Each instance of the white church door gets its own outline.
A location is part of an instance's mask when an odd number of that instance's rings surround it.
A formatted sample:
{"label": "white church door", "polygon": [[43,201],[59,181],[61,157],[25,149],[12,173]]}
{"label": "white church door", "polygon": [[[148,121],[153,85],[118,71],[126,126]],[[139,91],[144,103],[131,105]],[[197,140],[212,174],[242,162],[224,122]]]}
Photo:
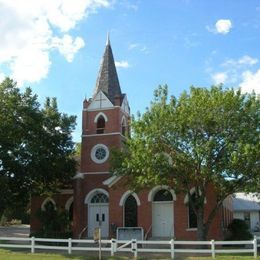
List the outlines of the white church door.
{"label": "white church door", "polygon": [[174,220],[173,207],[173,200],[172,195],[169,191],[165,190],[159,190],[155,195],[153,200],[152,209],[152,236],[155,237],[173,237]]}
{"label": "white church door", "polygon": [[104,237],[108,237],[109,233],[109,209],[108,198],[105,194],[101,193],[96,193],[92,198],[88,206],[88,237],[93,237],[94,232],[95,228],[101,228],[101,236]]}

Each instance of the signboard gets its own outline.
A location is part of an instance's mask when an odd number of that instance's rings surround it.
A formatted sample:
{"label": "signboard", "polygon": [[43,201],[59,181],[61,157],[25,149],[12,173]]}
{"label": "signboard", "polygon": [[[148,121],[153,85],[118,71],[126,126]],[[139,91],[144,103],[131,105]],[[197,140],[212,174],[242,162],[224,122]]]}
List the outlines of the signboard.
{"label": "signboard", "polygon": [[101,238],[101,229],[99,228],[95,228],[93,234],[93,238],[95,242],[98,242]]}
{"label": "signboard", "polygon": [[117,228],[117,239],[120,240],[129,240],[134,239],[139,240],[143,240],[143,228],[139,227],[121,227]]}

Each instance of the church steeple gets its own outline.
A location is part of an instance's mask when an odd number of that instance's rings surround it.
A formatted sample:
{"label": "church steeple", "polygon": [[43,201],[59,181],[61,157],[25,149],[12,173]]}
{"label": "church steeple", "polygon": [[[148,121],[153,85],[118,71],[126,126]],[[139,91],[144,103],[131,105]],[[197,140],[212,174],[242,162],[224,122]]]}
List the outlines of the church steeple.
{"label": "church steeple", "polygon": [[113,56],[112,49],[110,43],[109,35],[108,33],[107,40],[105,50],[102,60],[101,65],[98,76],[94,93],[94,95],[100,91],[101,90],[102,90],[112,103],[115,104],[115,97],[120,97],[120,99],[122,95],[120,86],[117,73]]}

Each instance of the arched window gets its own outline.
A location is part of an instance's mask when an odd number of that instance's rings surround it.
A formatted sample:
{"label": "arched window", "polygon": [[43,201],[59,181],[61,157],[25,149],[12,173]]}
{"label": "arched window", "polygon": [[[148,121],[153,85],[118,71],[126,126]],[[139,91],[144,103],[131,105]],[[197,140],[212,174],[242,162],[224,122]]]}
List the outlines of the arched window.
{"label": "arched window", "polygon": [[124,117],[122,120],[121,127],[121,131],[123,136],[127,135],[126,134],[126,121]]}
{"label": "arched window", "polygon": [[67,201],[65,205],[65,209],[67,210],[69,216],[69,220],[72,221],[73,221],[73,196],[71,196]]}
{"label": "arched window", "polygon": [[137,202],[134,196],[133,195],[129,195],[125,202],[124,207],[124,220],[125,227],[137,227],[138,223],[137,222]]}
{"label": "arched window", "polygon": [[[190,200],[188,203],[188,227],[191,228],[197,228],[197,217],[195,212],[192,206]],[[196,196],[194,192],[191,196],[191,200],[194,201],[196,200]]]}
{"label": "arched window", "polygon": [[51,198],[46,198],[43,202],[41,206],[41,210],[44,211],[48,211],[48,212],[56,210],[56,205],[55,201]]}
{"label": "arched window", "polygon": [[100,115],[97,121],[97,128],[96,133],[98,134],[102,134],[104,133],[105,125],[105,118],[101,115]]}
{"label": "arched window", "polygon": [[73,219],[73,202],[72,202],[69,208],[69,220],[72,221]]}
{"label": "arched window", "polygon": [[153,202],[154,201],[173,201],[173,197],[170,191],[166,190],[167,189],[163,189],[158,191],[157,192],[154,196]]}
{"label": "arched window", "polygon": [[92,198],[90,202],[93,203],[108,203],[109,201],[107,195],[106,195],[102,193],[99,193],[95,194]]}
{"label": "arched window", "polygon": [[46,202],[44,206],[44,210],[47,212],[53,212],[55,210],[55,206],[53,202],[50,200]]}

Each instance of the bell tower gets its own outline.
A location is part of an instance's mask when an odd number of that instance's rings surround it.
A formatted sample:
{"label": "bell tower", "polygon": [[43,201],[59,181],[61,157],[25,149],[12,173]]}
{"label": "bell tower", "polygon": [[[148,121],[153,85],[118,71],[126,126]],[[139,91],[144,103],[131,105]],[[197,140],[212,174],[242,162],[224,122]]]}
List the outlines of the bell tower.
{"label": "bell tower", "polygon": [[[109,196],[107,186],[102,183],[112,176],[109,170],[109,161],[111,154],[111,148],[121,148],[123,141],[129,133],[129,127],[128,123],[130,118],[130,110],[126,95],[122,93],[118,78],[111,46],[109,36],[108,36],[104,53],[102,59],[101,64],[92,98],[83,100],[82,123],[82,132],[81,155],[80,172],[75,176],[74,189],[74,236],[77,237],[84,227],[88,226],[88,234],[90,237],[93,224],[91,219],[94,215],[90,212],[93,207],[90,207],[92,195],[99,193],[107,197],[106,201],[109,205]],[[109,220],[109,216],[105,216],[103,212],[100,216],[96,212],[96,217],[99,222],[101,217],[106,223],[102,223],[107,226],[103,231],[104,236],[109,232]]]}

